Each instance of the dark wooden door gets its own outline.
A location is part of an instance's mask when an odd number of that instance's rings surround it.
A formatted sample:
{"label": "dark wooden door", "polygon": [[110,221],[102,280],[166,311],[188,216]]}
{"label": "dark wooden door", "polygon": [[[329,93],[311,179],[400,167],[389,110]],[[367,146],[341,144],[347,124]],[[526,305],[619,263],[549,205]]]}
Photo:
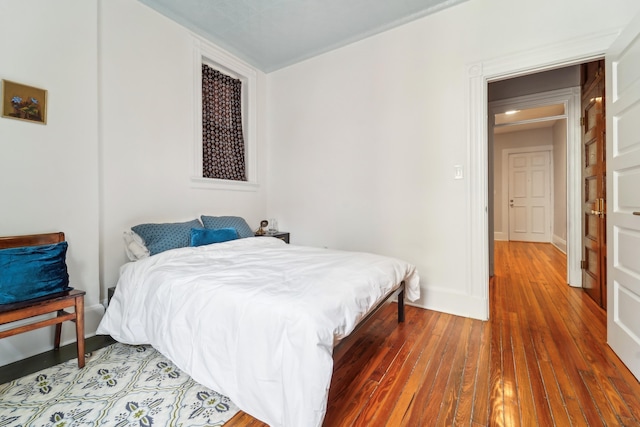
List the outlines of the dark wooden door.
{"label": "dark wooden door", "polygon": [[583,64],[581,68],[582,100],[581,104],[582,112],[582,165],[583,199],[582,244],[583,248],[582,265],[582,287],[600,306],[606,309],[606,169],[605,157],[605,71],[604,60]]}

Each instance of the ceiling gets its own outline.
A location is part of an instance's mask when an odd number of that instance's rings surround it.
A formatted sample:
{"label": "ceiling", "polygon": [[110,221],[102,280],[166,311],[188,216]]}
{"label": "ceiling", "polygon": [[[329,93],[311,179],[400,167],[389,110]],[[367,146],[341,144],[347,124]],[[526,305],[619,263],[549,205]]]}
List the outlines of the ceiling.
{"label": "ceiling", "polygon": [[463,2],[468,0],[138,0],[224,49],[258,69],[267,73],[332,50]]}
{"label": "ceiling", "polygon": [[499,134],[508,133],[532,129],[551,127],[559,120],[563,120],[565,113],[564,104],[549,105],[527,109],[513,111],[506,113],[495,114],[495,120],[494,133]]}

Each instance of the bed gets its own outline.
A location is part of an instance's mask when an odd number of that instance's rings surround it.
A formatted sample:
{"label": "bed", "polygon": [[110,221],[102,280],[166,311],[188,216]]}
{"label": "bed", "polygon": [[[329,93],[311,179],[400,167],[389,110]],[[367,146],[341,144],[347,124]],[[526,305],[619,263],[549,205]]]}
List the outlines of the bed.
{"label": "bed", "polygon": [[173,249],[124,265],[112,300],[96,332],[110,335],[118,341],[130,344],[151,344],[197,381],[227,396],[244,411],[272,426],[321,426],[324,418],[333,367],[332,353],[335,345],[348,335],[389,297],[401,293],[398,298],[414,301],[419,297],[419,277],[414,266],[398,259],[367,253],[340,251],[289,245],[274,237],[251,237],[208,245]]}

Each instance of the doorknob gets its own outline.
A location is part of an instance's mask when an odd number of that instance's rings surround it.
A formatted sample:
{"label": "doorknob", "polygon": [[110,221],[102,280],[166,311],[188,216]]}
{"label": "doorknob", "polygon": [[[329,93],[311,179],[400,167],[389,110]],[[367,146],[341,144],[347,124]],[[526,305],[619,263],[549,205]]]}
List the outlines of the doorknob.
{"label": "doorknob", "polygon": [[513,207],[514,206],[514,202],[512,198],[509,202],[510,207]]}
{"label": "doorknob", "polygon": [[603,198],[598,198],[594,203],[594,209],[591,210],[591,214],[596,215],[601,218],[604,218],[605,214],[604,210],[605,208],[605,203]]}

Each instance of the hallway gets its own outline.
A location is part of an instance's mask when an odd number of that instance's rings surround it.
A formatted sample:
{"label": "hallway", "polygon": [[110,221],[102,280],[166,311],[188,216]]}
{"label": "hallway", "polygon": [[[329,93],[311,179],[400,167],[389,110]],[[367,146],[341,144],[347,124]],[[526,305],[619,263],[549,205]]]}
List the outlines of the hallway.
{"label": "hallway", "polygon": [[606,314],[582,289],[566,286],[566,256],[549,244],[510,242],[496,242],[496,276],[492,279],[490,288],[492,368],[491,383],[492,418],[499,425],[528,425],[528,420],[537,419],[539,425],[586,425],[631,426],[640,425],[640,385],[606,343]]}

